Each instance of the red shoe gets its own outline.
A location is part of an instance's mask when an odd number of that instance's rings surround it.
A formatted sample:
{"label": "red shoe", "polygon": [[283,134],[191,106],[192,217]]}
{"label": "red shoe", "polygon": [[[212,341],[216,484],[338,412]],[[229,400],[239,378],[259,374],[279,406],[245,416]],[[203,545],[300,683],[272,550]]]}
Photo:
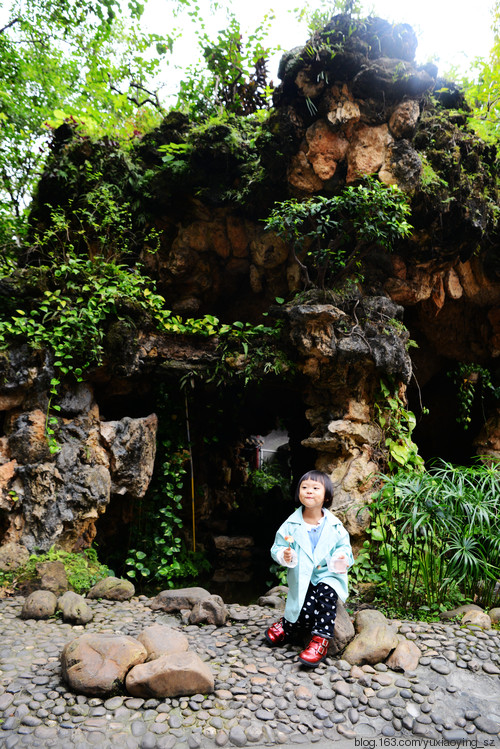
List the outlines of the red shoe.
{"label": "red shoe", "polygon": [[286,642],[287,637],[282,625],[282,620],[279,621],[271,625],[271,627],[266,631],[265,636],[266,640],[273,646],[280,645]]}
{"label": "red shoe", "polygon": [[314,635],[306,649],[299,654],[299,659],[305,666],[314,667],[321,663],[326,657],[328,652],[329,640],[318,635]]}

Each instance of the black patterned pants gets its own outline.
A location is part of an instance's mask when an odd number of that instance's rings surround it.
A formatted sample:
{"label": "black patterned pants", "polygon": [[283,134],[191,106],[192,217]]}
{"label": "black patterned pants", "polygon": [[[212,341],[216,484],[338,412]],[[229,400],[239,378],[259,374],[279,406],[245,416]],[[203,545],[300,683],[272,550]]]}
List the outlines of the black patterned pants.
{"label": "black patterned pants", "polygon": [[325,583],[320,582],[316,585],[310,584],[301,610],[297,621],[292,623],[283,618],[283,628],[287,636],[293,638],[300,630],[307,629],[313,634],[329,639],[333,639],[334,635],[338,596],[335,590]]}

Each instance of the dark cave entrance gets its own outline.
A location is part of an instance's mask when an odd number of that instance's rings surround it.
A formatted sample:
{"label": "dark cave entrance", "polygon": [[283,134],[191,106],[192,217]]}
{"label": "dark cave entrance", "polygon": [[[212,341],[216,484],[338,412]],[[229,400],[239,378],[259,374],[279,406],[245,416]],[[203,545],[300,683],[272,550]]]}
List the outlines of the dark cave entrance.
{"label": "dark cave entrance", "polygon": [[[298,477],[315,465],[316,451],[301,446],[301,441],[310,435],[311,428],[305,417],[306,406],[303,402],[300,385],[280,382],[263,382],[242,387],[239,383],[218,387],[195,380],[194,387],[187,386],[187,403],[194,470],[196,551],[203,551],[210,564],[210,570],[198,581],[190,580],[189,584],[200,584],[222,595],[225,600],[253,600],[264,593],[272,579],[270,550],[277,528],[294,509],[293,490]],[[116,574],[126,575],[125,561],[130,548],[137,548],[150,540],[145,516],[161,503],[162,485],[165,481],[164,466],[169,450],[187,450],[186,399],[177,379],[171,378],[149,389],[142,380],[131,394],[109,395],[104,390],[95,394],[104,420],[114,420],[126,416],[141,417],[156,411],[159,418],[158,444],[154,475],[146,496],[140,500],[114,495],[105,513],[97,522],[96,543],[100,559],[109,565]],[[182,538],[190,551],[193,547],[190,469],[186,459],[182,487]],[[144,527],[144,533],[138,537],[137,528]],[[169,587],[159,581],[158,588]],[[189,582],[180,580],[177,587]]]}
{"label": "dark cave entrance", "polygon": [[[471,465],[476,459],[476,451],[474,442],[491,412],[494,402],[493,398],[481,392],[479,388],[475,394],[470,413],[470,421],[466,428],[459,420],[461,412],[457,386],[449,375],[456,368],[456,362],[448,361],[419,388],[413,379],[408,389],[408,399],[409,407],[416,415],[417,423],[412,436],[418,446],[420,454],[428,465],[439,458],[456,465]],[[429,413],[422,413],[422,407],[428,409]]]}

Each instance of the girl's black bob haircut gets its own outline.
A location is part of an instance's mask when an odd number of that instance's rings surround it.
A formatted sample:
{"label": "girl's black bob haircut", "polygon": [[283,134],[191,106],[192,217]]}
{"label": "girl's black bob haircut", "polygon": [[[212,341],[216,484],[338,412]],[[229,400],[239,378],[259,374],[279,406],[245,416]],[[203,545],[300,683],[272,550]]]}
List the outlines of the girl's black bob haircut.
{"label": "girl's black bob haircut", "polygon": [[311,470],[304,474],[298,481],[295,496],[296,502],[300,502],[299,497],[299,490],[303,481],[310,480],[322,483],[325,489],[325,496],[324,505],[330,504],[333,498],[333,485],[329,475],[321,471],[315,470]]}

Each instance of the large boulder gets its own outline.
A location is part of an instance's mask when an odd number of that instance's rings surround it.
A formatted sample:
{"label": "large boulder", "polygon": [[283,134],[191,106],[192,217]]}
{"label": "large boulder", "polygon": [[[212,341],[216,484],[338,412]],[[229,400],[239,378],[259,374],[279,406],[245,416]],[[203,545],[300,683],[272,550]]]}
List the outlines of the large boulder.
{"label": "large boulder", "polygon": [[228,617],[228,611],[221,597],[217,595],[213,595],[196,603],[192,609],[189,618],[189,624],[208,624],[218,626],[224,626]]}
{"label": "large boulder", "polygon": [[421,652],[417,645],[412,641],[407,639],[402,636],[398,636],[398,643],[394,651],[389,656],[385,662],[390,669],[398,671],[413,671],[418,665],[421,656]]}
{"label": "large boulder", "polygon": [[286,599],[288,592],[288,586],[276,586],[269,590],[262,596],[258,599],[257,604],[264,607],[270,607],[275,609],[284,610],[286,603]]}
{"label": "large boulder", "polygon": [[46,590],[36,590],[26,598],[22,609],[21,616],[24,619],[47,619],[55,614],[57,602],[57,598],[53,592]]}
{"label": "large boulder", "polygon": [[214,692],[214,677],[209,666],[194,653],[188,652],[162,656],[158,659],[133,667],[126,677],[126,689],[131,695],[147,699],[152,697],[160,699],[182,695],[204,694]]}
{"label": "large boulder", "polygon": [[109,600],[116,600],[120,601],[129,600],[135,595],[135,588],[131,581],[118,578],[112,576],[108,576],[95,584],[87,593],[87,597],[91,599],[96,599],[103,598]]}
{"label": "large boulder", "polygon": [[189,611],[198,603],[211,597],[211,594],[206,590],[200,587],[193,587],[174,590],[165,590],[160,592],[153,600],[150,605],[152,610],[160,610],[169,613],[173,613],[188,609]]}
{"label": "large boulder", "polygon": [[490,609],[488,613],[490,619],[493,624],[497,624],[500,623],[500,607],[495,607],[497,608]]}
{"label": "large boulder", "polygon": [[354,637],[354,638],[347,646],[343,654],[343,659],[352,665],[373,664],[379,663],[385,660],[391,651],[397,646],[398,642],[397,635],[395,629],[386,624],[378,624],[364,629]]}
{"label": "large boulder", "polygon": [[465,604],[465,605],[458,607],[454,609],[445,611],[440,613],[439,615],[441,619],[453,619],[457,618],[461,619],[463,615],[473,610],[478,611],[484,611],[481,607],[475,604]]}
{"label": "large boulder", "polygon": [[357,633],[354,638],[347,646],[343,654],[343,659],[352,665],[373,664],[384,661],[392,650],[397,647],[398,639],[395,627],[390,625],[385,616],[379,611],[372,609],[357,611],[355,618],[355,628]]}
{"label": "large boulder", "polygon": [[343,604],[339,599],[337,603],[337,613],[335,623],[334,637],[331,642],[329,648],[329,654],[334,655],[341,652],[355,636],[355,631],[352,621]]}
{"label": "large boulder", "polygon": [[358,633],[367,628],[373,626],[380,624],[387,624],[387,619],[383,613],[375,609],[362,609],[357,611],[354,618],[356,632]]}
{"label": "large boulder", "polygon": [[57,597],[68,590],[68,580],[64,564],[60,561],[50,561],[40,563],[36,565],[36,570],[40,580],[40,589],[52,591]]}
{"label": "large boulder", "polygon": [[63,678],[70,688],[77,692],[98,697],[120,693],[123,689],[126,675],[132,667],[144,662],[147,657],[146,648],[137,640],[131,637],[99,633],[87,633],[66,644],[61,655],[61,662]]}
{"label": "large boulder", "polygon": [[93,614],[90,608],[82,596],[72,591],[67,591],[57,599],[57,610],[62,612],[63,621],[84,625],[93,620]]}
{"label": "large boulder", "polygon": [[187,651],[189,646],[188,639],[182,633],[171,627],[160,625],[154,625],[144,629],[137,639],[143,644],[147,651],[147,661],[151,661],[163,656]]}
{"label": "large boulder", "polygon": [[470,610],[464,614],[461,621],[462,625],[469,624],[478,626],[484,629],[491,629],[492,622],[490,616],[486,612],[482,611]]}

